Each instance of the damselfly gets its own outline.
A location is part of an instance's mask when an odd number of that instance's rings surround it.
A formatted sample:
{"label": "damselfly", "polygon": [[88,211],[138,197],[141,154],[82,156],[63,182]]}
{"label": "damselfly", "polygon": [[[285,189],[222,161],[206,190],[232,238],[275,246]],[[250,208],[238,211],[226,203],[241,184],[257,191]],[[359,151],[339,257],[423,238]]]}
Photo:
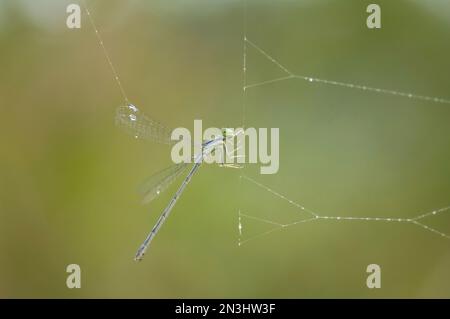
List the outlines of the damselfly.
{"label": "damselfly", "polygon": [[[235,149],[228,151],[228,142],[238,135],[242,133],[242,130],[235,130],[223,129],[221,135],[213,138],[202,143],[200,152],[194,155],[192,165],[189,171],[173,196],[161,214],[156,223],[139,248],[135,256],[136,262],[142,259],[151,242],[167,218],[191,179],[198,170],[206,157],[217,151],[222,151],[223,157],[222,166],[235,167],[240,167],[232,164],[226,164],[225,156],[232,157],[238,157],[234,153],[238,150],[239,144]],[[165,144],[172,144],[170,137],[172,131],[165,126],[142,113],[134,105],[130,105],[118,107],[116,115],[116,124],[130,134],[136,138],[142,138]],[[145,182],[141,188],[144,203],[148,203],[154,199],[174,182],[176,178],[183,174],[189,163],[178,163],[159,172],[152,176]]]}

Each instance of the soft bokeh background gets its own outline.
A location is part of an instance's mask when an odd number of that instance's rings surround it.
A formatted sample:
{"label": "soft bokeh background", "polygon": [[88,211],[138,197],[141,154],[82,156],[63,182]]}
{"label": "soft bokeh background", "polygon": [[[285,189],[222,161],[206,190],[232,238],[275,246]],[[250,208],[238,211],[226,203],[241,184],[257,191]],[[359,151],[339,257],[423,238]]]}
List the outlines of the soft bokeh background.
{"label": "soft bokeh background", "polygon": [[[281,222],[300,216],[294,207],[244,181],[239,188],[239,171],[205,165],[194,178],[141,264],[133,261],[134,253],[175,189],[175,185],[149,206],[141,206],[135,189],[148,176],[170,164],[170,148],[133,139],[114,126],[114,109],[123,102],[88,21],[83,15],[81,30],[68,30],[65,25],[67,1],[0,0],[0,188],[0,297],[137,297],[141,298],[184,297],[450,297],[450,242],[411,224],[348,222],[307,223],[273,233],[238,247],[237,210]],[[292,80],[246,91],[246,121],[248,126],[281,128],[280,173],[270,176],[258,175],[258,166],[246,166],[244,173],[315,211],[327,215],[411,217],[450,204],[450,106]],[[193,119],[203,119],[205,127],[239,126],[242,120],[242,82],[243,12],[242,1],[143,1],[87,1],[131,100],[146,113],[172,127],[192,127]],[[327,79],[450,98],[450,3],[446,1],[376,1],[382,8],[382,30],[368,30],[365,25],[367,0],[323,1],[248,1],[248,37],[296,73]],[[281,76],[280,70],[250,47],[248,51],[248,82],[253,83]],[[382,289],[370,290],[365,287],[365,267],[372,262],[382,265]],[[67,290],[65,267],[72,262],[82,267],[82,289]],[[450,233],[450,215],[425,220],[431,226]],[[244,219],[244,238],[262,231],[268,226]]]}

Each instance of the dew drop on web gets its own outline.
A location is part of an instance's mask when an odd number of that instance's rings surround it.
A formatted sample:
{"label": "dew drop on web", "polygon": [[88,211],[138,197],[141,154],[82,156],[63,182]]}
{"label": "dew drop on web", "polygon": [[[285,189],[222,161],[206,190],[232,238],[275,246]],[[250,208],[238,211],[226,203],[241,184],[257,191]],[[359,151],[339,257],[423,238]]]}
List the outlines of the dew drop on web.
{"label": "dew drop on web", "polygon": [[130,104],[129,103],[128,108],[134,112],[137,112],[138,110],[138,108],[132,104]]}

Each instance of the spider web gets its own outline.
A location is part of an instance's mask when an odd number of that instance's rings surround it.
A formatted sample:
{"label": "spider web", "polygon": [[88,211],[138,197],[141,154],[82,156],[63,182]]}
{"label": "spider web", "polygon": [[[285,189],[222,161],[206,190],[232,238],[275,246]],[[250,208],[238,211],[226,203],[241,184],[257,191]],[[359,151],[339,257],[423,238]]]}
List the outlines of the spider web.
{"label": "spider web", "polygon": [[[340,87],[346,89],[372,92],[376,94],[396,96],[414,100],[419,100],[431,103],[450,104],[450,99],[376,87],[355,83],[343,82],[298,74],[286,67],[280,62],[247,36],[247,1],[243,0],[244,7],[243,22],[243,53],[242,114],[242,127],[245,127],[246,113],[246,92],[251,89],[257,89],[277,82],[297,80],[301,80],[311,84],[317,84]],[[289,228],[296,225],[311,222],[318,222],[326,220],[339,222],[350,221],[380,222],[391,223],[413,224],[427,231],[446,239],[450,239],[449,234],[426,225],[423,219],[450,212],[450,206],[444,207],[407,218],[402,217],[346,216],[332,216],[321,214],[311,210],[269,187],[242,173],[239,179],[240,190],[243,183],[249,183],[255,187],[289,203],[303,217],[293,222],[285,223],[255,216],[239,207],[238,211],[239,246],[282,229]],[[156,135],[160,142],[167,143],[167,128],[158,122],[144,115],[143,120],[152,124],[156,132],[140,129],[138,118],[131,118],[132,126],[123,120],[138,113],[128,113],[131,105],[117,71],[111,60],[102,38],[87,6],[85,0],[83,0],[83,6],[95,33],[98,42],[101,47],[126,106],[119,108],[119,124],[123,124],[135,137],[137,133],[141,137],[147,137],[154,140]],[[247,83],[247,51],[250,46],[263,57],[286,75],[259,82]],[[244,231],[243,220],[261,222],[271,226],[270,229],[247,238],[243,237]]]}
{"label": "spider web", "polygon": [[[242,98],[242,127],[245,127],[246,115],[246,92],[251,89],[258,89],[279,82],[298,80],[307,82],[312,85],[319,85],[340,87],[346,89],[371,92],[380,95],[395,96],[409,99],[441,104],[450,104],[450,99],[441,97],[424,95],[415,93],[371,86],[359,83],[342,82],[330,79],[319,78],[300,74],[294,72],[285,66],[277,59],[270,54],[264,49],[249,38],[247,32],[247,10],[248,12],[247,0],[243,0],[243,62],[242,69],[243,75]],[[286,201],[289,205],[293,206],[300,217],[295,221],[287,223],[280,222],[276,220],[258,217],[248,212],[241,207],[238,208],[238,244],[239,246],[263,237],[275,232],[297,225],[312,222],[328,221],[343,222],[357,221],[364,222],[396,223],[401,224],[412,224],[424,230],[446,239],[450,240],[450,234],[429,226],[424,223],[424,219],[446,213],[450,213],[450,206],[444,207],[427,212],[414,215],[408,218],[395,216],[387,217],[365,216],[332,216],[321,214],[311,210],[289,198],[279,192],[244,174],[239,175],[239,186],[242,192],[244,182],[249,184],[275,197]],[[247,52],[249,48],[253,49],[261,56],[286,75],[248,84],[247,77],[248,65],[247,67],[248,57]],[[254,221],[265,224],[271,227],[267,230],[245,237],[244,222],[248,223]],[[240,201],[242,206],[242,198]]]}

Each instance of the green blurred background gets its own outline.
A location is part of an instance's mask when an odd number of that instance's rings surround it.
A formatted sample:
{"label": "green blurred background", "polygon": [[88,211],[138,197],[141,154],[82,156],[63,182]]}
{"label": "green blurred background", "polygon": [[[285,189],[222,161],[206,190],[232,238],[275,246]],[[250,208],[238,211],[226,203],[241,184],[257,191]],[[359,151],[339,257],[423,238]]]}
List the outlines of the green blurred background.
{"label": "green blurred background", "polygon": [[[83,16],[81,30],[66,29],[66,6],[74,1],[45,0],[35,1],[0,0],[0,162],[0,297],[134,297],[141,298],[188,297],[357,297],[450,297],[450,241],[410,224],[353,222],[322,222],[301,224],[254,240],[238,248],[237,213],[239,208],[251,215],[282,222],[295,220],[300,214],[290,205],[245,181],[239,186],[240,171],[205,165],[193,180],[141,264],[133,261],[134,253],[174,191],[176,184],[149,206],[141,206],[136,188],[145,178],[170,164],[170,148],[131,138],[114,126],[114,109],[123,102],[87,17]],[[280,128],[280,169],[278,175],[258,175],[259,165],[248,165],[242,172],[318,213],[333,216],[391,216],[407,218],[450,204],[450,106],[398,97],[292,80],[246,91],[246,126]],[[202,119],[205,127],[238,127],[242,122],[243,1],[143,1],[87,1],[131,101],[146,113],[172,127],[192,127],[194,119]],[[376,1],[382,8],[382,30],[370,30],[365,26],[367,1],[248,1],[248,37],[295,73],[327,79],[450,98],[450,3],[446,1]],[[248,83],[254,83],[284,75],[254,49],[248,48]],[[382,266],[382,289],[370,290],[365,286],[367,264],[376,263]],[[82,289],[66,288],[66,265],[78,263],[82,270]],[[450,213],[423,221],[445,232],[450,233]],[[244,238],[264,231],[265,224],[243,219]]]}

